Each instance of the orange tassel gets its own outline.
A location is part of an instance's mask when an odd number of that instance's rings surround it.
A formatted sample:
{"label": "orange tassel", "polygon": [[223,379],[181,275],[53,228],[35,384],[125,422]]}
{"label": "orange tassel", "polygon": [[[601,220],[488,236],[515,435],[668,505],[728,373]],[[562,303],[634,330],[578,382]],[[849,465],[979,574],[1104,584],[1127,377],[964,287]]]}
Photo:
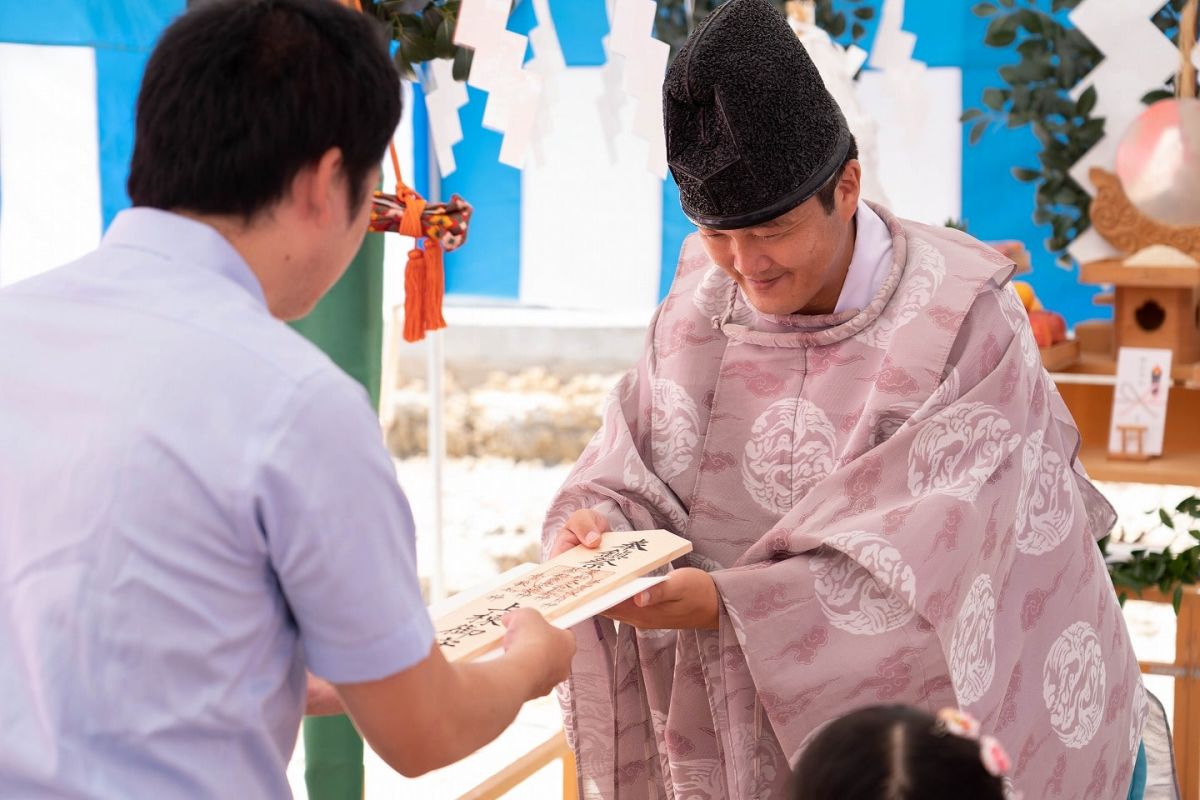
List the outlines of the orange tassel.
{"label": "orange tassel", "polygon": [[[425,235],[422,225],[422,216],[428,202],[402,181],[399,159],[394,142],[389,142],[389,150],[396,181],[396,195],[406,204],[399,228],[400,234],[414,239],[414,247],[409,252],[405,272],[405,314],[403,336],[407,342],[415,342],[424,338],[426,331],[441,329],[447,327],[442,312],[444,288],[444,269],[442,248],[435,240]],[[361,0],[342,0],[349,6],[362,10]]]}
{"label": "orange tassel", "polygon": [[425,236],[422,227],[421,217],[427,202],[410,189],[404,188],[405,211],[399,226],[401,234],[412,237],[416,240],[416,246],[410,251],[405,276],[405,289],[406,293],[404,335],[405,341],[414,342],[423,339],[426,331],[444,328],[445,324],[441,311],[444,276],[440,247],[431,239]]}
{"label": "orange tassel", "polygon": [[405,275],[405,302],[404,339],[409,342],[421,341],[427,331],[438,330],[447,327],[442,312],[442,304],[444,289],[444,269],[441,249],[432,239],[424,238],[424,250],[417,248],[410,250]]}
{"label": "orange tassel", "polygon": [[423,339],[425,330],[423,323],[426,296],[425,277],[425,266],[423,254],[419,249],[414,247],[410,252],[405,271],[405,310],[403,338],[409,343]]}
{"label": "orange tassel", "polygon": [[447,327],[442,312],[444,289],[444,275],[443,254],[439,245],[434,240],[426,238],[424,252],[426,267],[426,300],[423,317],[426,330],[437,330]]}

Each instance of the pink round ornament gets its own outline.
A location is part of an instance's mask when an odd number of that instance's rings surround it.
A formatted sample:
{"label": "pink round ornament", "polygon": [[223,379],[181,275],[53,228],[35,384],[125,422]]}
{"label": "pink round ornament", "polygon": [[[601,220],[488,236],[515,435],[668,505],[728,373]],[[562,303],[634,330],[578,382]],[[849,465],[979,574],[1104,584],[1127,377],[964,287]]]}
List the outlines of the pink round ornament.
{"label": "pink round ornament", "polygon": [[1122,139],[1117,153],[1116,172],[1129,199],[1140,211],[1158,222],[1177,225],[1200,225],[1200,99],[1183,99],[1175,98],[1158,101],[1145,110],[1133,123]]}

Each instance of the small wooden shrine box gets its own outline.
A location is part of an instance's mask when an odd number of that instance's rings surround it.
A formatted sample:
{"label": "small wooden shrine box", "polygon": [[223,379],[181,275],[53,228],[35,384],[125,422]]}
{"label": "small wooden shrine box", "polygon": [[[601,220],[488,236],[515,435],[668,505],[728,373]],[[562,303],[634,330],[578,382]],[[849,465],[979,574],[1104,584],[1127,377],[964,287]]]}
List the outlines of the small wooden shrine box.
{"label": "small wooden shrine box", "polygon": [[1081,265],[1080,279],[1085,283],[1114,285],[1114,327],[1116,348],[1127,347],[1161,348],[1173,350],[1175,363],[1189,363],[1200,361],[1200,266],[1176,266],[1128,265],[1118,260],[1106,260]]}

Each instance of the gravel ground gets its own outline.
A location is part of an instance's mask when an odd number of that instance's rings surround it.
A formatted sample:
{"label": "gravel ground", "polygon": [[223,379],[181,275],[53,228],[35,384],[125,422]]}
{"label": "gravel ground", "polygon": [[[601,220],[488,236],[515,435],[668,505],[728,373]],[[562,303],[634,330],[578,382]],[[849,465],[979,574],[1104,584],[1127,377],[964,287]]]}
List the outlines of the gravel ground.
{"label": "gravel ground", "polygon": [[[545,511],[570,469],[570,464],[544,465],[538,462],[483,457],[447,459],[443,478],[443,547],[447,593],[451,594],[479,583],[524,561],[536,561],[541,527]],[[411,458],[396,461],[398,477],[412,506],[416,523],[419,572],[424,580],[429,580],[435,563],[436,539],[433,535],[433,478],[427,458]]]}
{"label": "gravel ground", "polygon": [[[444,472],[443,530],[446,585],[450,593],[466,588],[522,561],[535,560],[543,517],[548,505],[570,470],[570,464],[555,464],[490,457],[448,458]],[[1114,549],[1162,545],[1174,542],[1185,547],[1192,540],[1184,533],[1182,537],[1158,524],[1156,510],[1161,507],[1172,508],[1183,498],[1195,492],[1196,488],[1139,484],[1096,483],[1118,512]],[[418,563],[422,578],[430,578],[435,561],[436,543],[432,535],[433,512],[433,482],[429,462],[425,457],[396,460],[397,473],[412,506],[417,525]]]}

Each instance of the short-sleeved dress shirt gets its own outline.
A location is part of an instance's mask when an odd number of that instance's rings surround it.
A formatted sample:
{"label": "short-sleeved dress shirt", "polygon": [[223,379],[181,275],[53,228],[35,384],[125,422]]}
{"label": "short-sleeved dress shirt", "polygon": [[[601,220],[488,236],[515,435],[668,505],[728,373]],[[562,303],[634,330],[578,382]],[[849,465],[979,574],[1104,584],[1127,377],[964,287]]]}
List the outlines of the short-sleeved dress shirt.
{"label": "short-sleeved dress shirt", "polygon": [[427,656],[434,635],[416,583],[413,521],[365,392],[310,343],[269,315],[259,283],[237,251],[211,227],[168,212],[139,208],[121,213],[96,251],[71,264],[0,291],[0,797],[289,797],[285,773],[305,701],[305,667],[334,683],[373,680],[404,670]]}

